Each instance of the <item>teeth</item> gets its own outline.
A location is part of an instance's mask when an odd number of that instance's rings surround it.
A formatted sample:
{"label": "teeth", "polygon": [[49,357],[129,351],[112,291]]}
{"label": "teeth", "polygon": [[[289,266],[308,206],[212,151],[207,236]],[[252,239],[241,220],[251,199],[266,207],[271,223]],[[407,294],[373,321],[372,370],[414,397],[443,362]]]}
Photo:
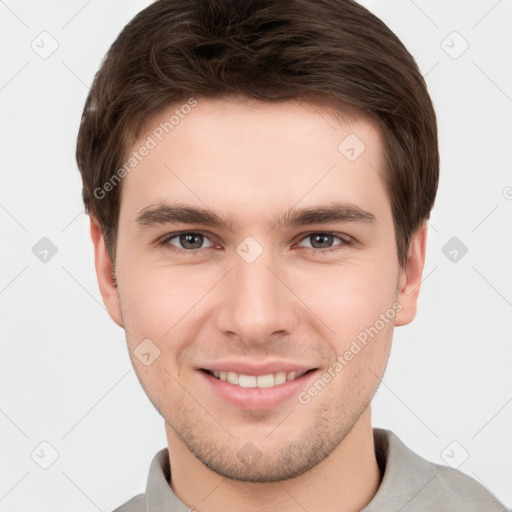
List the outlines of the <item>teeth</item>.
{"label": "teeth", "polygon": [[285,381],[286,383],[287,376],[286,372],[277,372],[274,376],[274,384],[276,385],[283,384]]}
{"label": "teeth", "polygon": [[261,388],[265,388],[272,387],[275,385],[275,379],[273,374],[267,374],[269,375],[258,376],[256,379],[257,383],[257,387]]}
{"label": "teeth", "polygon": [[244,388],[270,388],[284,383],[287,381],[291,381],[303,375],[306,371],[294,372],[296,371],[284,372],[277,372],[274,374],[270,374],[258,376],[254,376],[239,374],[235,372],[215,371],[211,371],[210,374],[219,379]]}
{"label": "teeth", "polygon": [[227,381],[232,384],[238,385],[239,383],[239,376],[237,373],[233,372],[227,372]]}
{"label": "teeth", "polygon": [[252,388],[257,387],[257,377],[240,374],[238,380],[238,385],[241,387],[248,388]]}

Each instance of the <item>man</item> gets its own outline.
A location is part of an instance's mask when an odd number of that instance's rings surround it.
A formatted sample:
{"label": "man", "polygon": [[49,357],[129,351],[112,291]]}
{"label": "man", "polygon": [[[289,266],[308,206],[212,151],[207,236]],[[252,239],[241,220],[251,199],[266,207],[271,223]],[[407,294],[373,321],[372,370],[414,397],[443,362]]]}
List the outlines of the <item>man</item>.
{"label": "man", "polygon": [[112,319],[125,330],[130,356],[142,386],[165,421],[168,447],[156,454],[150,469],[146,491],[117,510],[122,511],[318,511],[491,511],[506,510],[482,486],[458,471],[428,462],[412,452],[390,431],[372,428],[370,404],[385,370],[394,327],[410,323],[415,315],[425,257],[427,221],[435,199],[439,169],[436,119],[426,86],[413,58],[385,25],[357,3],[345,0],[306,1],[159,0],[138,14],[118,36],[97,74],[85,107],[78,140],[77,159],[83,181],[83,198],[90,216],[99,288]]}

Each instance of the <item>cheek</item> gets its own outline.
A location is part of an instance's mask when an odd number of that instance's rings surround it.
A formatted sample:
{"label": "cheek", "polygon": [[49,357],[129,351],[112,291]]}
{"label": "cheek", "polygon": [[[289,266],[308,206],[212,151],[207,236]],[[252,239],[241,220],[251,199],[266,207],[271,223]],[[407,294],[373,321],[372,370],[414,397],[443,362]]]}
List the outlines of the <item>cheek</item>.
{"label": "cheek", "polygon": [[395,301],[397,282],[397,273],[390,269],[389,260],[384,265],[383,258],[361,263],[312,267],[310,271],[295,277],[294,292],[299,296],[312,312],[320,318],[328,328],[327,337],[344,343],[348,339],[357,336],[362,330],[375,324],[382,314],[394,315],[395,311],[392,306]]}
{"label": "cheek", "polygon": [[200,271],[198,267],[192,267],[176,266],[148,267],[148,265],[138,265],[134,262],[126,262],[127,264],[120,268],[118,279],[123,317],[132,338],[146,337],[166,342],[179,331],[181,337],[186,337],[185,331],[190,319],[194,319],[208,301],[208,293],[223,275],[214,269]]}

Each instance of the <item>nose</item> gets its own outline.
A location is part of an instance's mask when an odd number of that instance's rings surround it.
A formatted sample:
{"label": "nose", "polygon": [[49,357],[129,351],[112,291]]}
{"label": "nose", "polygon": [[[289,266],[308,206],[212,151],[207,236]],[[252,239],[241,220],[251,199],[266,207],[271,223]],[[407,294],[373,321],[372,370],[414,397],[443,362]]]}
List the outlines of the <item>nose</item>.
{"label": "nose", "polygon": [[264,251],[254,262],[248,262],[235,253],[233,260],[234,267],[223,281],[216,320],[217,324],[217,329],[225,335],[235,338],[241,343],[247,345],[266,345],[272,336],[291,334],[298,324],[300,302],[290,289],[287,280],[287,274],[272,256],[271,251]]}

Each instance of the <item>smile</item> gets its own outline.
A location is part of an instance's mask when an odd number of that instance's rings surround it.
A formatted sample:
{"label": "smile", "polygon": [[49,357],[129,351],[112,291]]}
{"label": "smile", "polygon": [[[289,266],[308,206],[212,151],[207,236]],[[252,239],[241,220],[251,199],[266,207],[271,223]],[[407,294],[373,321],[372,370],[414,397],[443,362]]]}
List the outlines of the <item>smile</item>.
{"label": "smile", "polygon": [[241,374],[231,371],[216,371],[204,370],[209,374],[218,379],[243,388],[269,388],[281,385],[287,382],[292,381],[308,372],[305,371],[294,371],[286,372],[282,371],[258,376]]}

